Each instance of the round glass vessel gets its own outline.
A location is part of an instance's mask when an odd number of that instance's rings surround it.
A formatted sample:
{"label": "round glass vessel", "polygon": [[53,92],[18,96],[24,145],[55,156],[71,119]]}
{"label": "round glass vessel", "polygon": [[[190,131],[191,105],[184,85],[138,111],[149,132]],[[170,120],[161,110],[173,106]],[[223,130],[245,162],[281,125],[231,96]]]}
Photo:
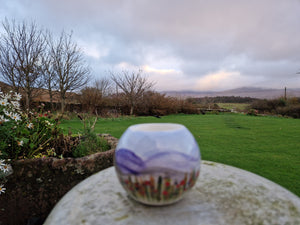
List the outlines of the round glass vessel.
{"label": "round glass vessel", "polygon": [[147,124],[141,124],[130,126],[124,133],[120,139],[115,152],[115,158],[114,162],[118,178],[130,197],[142,203],[150,205],[164,205],[173,203],[181,199],[184,194],[193,187],[199,175],[201,155],[198,145],[193,136],[185,126],[179,124],[165,123],[151,123]]}

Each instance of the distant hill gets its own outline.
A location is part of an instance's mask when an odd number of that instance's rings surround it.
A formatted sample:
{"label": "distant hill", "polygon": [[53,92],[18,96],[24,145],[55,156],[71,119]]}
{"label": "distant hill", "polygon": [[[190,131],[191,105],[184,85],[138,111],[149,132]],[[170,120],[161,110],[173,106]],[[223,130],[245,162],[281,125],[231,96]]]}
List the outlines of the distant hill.
{"label": "distant hill", "polygon": [[[224,91],[169,91],[165,91],[161,92],[164,93],[168,96],[185,98],[192,97],[197,98],[206,97],[227,96],[234,96],[247,97],[263,99],[270,99],[277,98],[283,96],[284,96],[284,89],[269,89],[265,88],[247,87],[240,87],[242,88],[238,88]],[[292,89],[288,89],[287,87],[287,97],[300,97],[300,88]]]}

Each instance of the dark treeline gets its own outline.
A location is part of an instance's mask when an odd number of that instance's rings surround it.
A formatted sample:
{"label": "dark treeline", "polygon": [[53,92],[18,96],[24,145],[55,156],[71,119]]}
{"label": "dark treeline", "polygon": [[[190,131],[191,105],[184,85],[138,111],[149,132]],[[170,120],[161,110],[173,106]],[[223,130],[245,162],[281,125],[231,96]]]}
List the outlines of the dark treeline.
{"label": "dark treeline", "polygon": [[[130,103],[129,103],[125,93],[114,93],[106,95],[101,95],[101,93],[92,88],[86,88],[73,99],[73,103],[66,103],[66,111],[78,113],[86,113],[98,115],[102,117],[117,117],[121,115],[132,115],[132,111]],[[136,101],[133,114],[139,116],[161,116],[171,114],[183,113],[188,114],[195,114],[200,113],[198,106],[185,100],[167,96],[163,94],[153,91],[147,91]],[[51,105],[50,102],[39,101],[32,104],[33,108],[37,108],[41,105],[43,105],[43,110],[46,111],[50,110],[54,105],[54,111],[60,111],[60,105],[58,102]]]}
{"label": "dark treeline", "polygon": [[296,118],[300,118],[300,98],[298,97],[291,97],[291,98],[284,99],[286,98],[281,98],[268,100],[264,99],[257,100],[252,103],[249,108],[257,110],[258,113],[286,116]]}
{"label": "dark treeline", "polygon": [[188,98],[187,101],[194,104],[200,104],[217,103],[251,103],[256,100],[258,100],[259,99],[249,97],[231,96],[218,96],[214,97],[210,97],[192,98]]}

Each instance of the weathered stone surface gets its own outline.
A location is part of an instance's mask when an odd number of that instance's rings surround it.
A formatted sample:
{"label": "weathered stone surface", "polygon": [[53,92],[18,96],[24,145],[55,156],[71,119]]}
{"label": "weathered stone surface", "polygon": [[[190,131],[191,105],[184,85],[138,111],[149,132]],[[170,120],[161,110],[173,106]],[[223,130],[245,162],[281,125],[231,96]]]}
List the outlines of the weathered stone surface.
{"label": "weathered stone surface", "polygon": [[184,199],[172,205],[160,207],[153,207],[140,204],[128,198],[126,193],[119,183],[113,167],[104,170],[88,178],[76,186],[67,194],[59,202],[48,217],[45,223],[46,225],[69,224],[120,224],[141,225],[145,224],[149,225],[154,224],[174,225],[179,224],[229,224],[234,225],[251,224],[255,225],[260,224],[300,224],[300,199],[295,195],[278,185],[261,177],[243,170],[221,164],[206,161],[202,161],[201,174],[194,188],[184,196]]}
{"label": "weathered stone surface", "polygon": [[101,152],[81,158],[66,158],[62,159],[54,158],[44,158],[20,160],[12,162],[13,173],[7,177],[7,182],[5,183],[6,193],[0,196],[0,225],[17,224],[26,224],[29,218],[39,218],[42,222],[47,216],[53,207],[64,194],[81,181],[97,172],[113,165],[114,150],[118,139],[108,136],[109,140],[108,141],[112,148],[112,149],[106,152]]}

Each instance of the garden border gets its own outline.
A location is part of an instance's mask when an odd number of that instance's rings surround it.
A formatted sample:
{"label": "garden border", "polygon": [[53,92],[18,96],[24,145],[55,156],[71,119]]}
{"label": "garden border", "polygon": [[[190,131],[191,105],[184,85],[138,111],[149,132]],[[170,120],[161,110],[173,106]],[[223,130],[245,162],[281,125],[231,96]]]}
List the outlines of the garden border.
{"label": "garden border", "polygon": [[60,159],[51,157],[47,158],[27,159],[15,161],[11,162],[13,173],[6,177],[5,187],[7,188],[7,192],[0,196],[0,225],[17,224],[42,224],[45,219],[57,202],[74,186],[89,176],[108,167],[113,166],[113,158],[118,139],[106,134],[99,134],[107,140],[111,147],[111,149],[105,152],[100,152],[80,158],[68,158]]}

